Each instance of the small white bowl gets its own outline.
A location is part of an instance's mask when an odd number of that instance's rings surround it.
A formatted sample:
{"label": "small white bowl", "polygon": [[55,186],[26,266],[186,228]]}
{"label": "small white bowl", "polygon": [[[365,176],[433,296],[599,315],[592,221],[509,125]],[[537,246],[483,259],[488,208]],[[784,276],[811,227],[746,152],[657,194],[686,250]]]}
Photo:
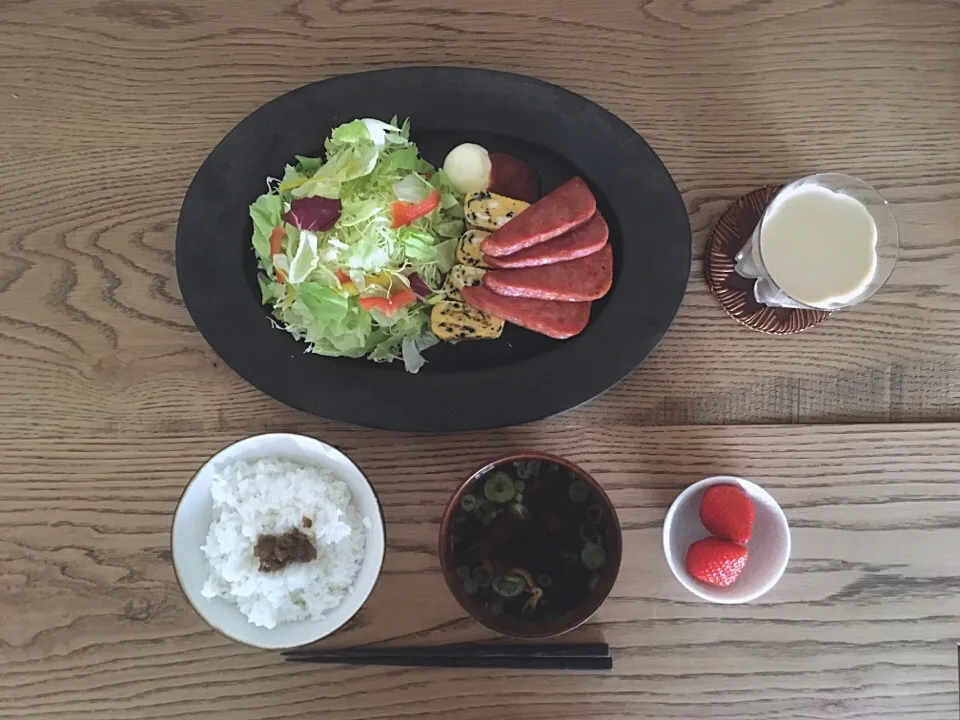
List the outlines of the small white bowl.
{"label": "small white bowl", "polygon": [[[338,450],[316,439],[293,434],[276,433],[253,436],[232,444],[221,450],[203,465],[186,487],[176,508],[171,534],[172,557],[177,579],[189,603],[211,627],[237,642],[265,649],[285,649],[310,644],[332,633],[345,624],[359,609],[373,590],[382,566],[385,549],[384,523],[381,508],[373,487],[357,466]],[[201,547],[205,542],[212,517],[211,483],[215,467],[237,460],[253,460],[277,457],[321,467],[331,471],[348,486],[362,516],[371,520],[366,536],[365,556],[354,585],[339,607],[321,619],[281,623],[271,629],[257,626],[248,621],[237,606],[221,598],[206,598],[200,592],[210,572]]]}
{"label": "small white bowl", "polygon": [[[698,597],[715,603],[730,604],[744,603],[757,599],[774,587],[784,573],[791,552],[791,536],[786,516],[772,496],[757,484],[741,478],[730,476],[717,476],[702,480],[689,486],[677,497],[666,514],[663,529],[663,549],[669,567],[681,584]],[[691,543],[710,536],[699,520],[700,500],[708,487],[719,484],[734,484],[740,486],[755,503],[755,517],[752,535],[748,545],[748,559],[743,573],[733,585],[723,588],[707,585],[693,578],[686,569],[685,555]]]}

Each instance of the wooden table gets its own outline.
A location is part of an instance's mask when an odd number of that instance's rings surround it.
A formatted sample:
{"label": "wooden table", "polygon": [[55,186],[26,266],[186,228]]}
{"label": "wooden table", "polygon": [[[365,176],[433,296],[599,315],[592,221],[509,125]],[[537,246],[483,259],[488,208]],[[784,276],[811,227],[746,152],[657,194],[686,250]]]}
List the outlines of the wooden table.
{"label": "wooden table", "polygon": [[[16,0],[0,3],[0,198],[0,460],[0,718],[345,718],[559,718],[955,718],[960,430],[960,4],[951,0],[715,0],[537,0],[453,5],[432,0],[310,0],[244,4],[212,0]],[[249,111],[288,89],[328,75],[408,63],[479,65],[537,75],[585,94],[631,122],[659,152],[679,184],[692,218],[696,256],[685,306],[655,356],[613,393],[562,417],[514,430],[452,437],[409,437],[336,425],[285,408],[237,379],[204,344],[181,304],[172,266],[178,206],[192,174],[215,142]],[[482,636],[448,596],[438,573],[434,544],[441,503],[472,464],[506,448],[531,447],[562,452],[591,470],[611,491],[626,527],[626,558],[616,592],[582,636],[605,634],[617,652],[616,673],[607,678],[358,669],[287,669],[273,655],[238,647],[206,629],[182,598],[172,575],[167,535],[174,503],[193,470],[221,444],[269,428],[304,431],[339,445],[368,470],[382,494],[392,537],[383,579],[363,613],[333,642],[444,641]],[[698,264],[707,232],[726,204],[750,188],[825,169],[844,170],[874,183],[895,205],[902,232],[902,259],[888,287],[868,303],[802,336],[773,339],[742,329],[724,316],[706,289]],[[785,578],[761,603],[724,608],[698,603],[670,578],[659,549],[659,527],[667,504],[690,481],[718,472],[741,473],[765,485],[782,503],[793,526],[794,556]]]}
{"label": "wooden table", "polygon": [[[461,612],[443,584],[435,554],[440,512],[448,495],[471,468],[504,449],[535,447],[563,453],[595,474],[610,492],[625,530],[622,576],[594,621],[570,637],[587,640],[602,636],[615,648],[615,672],[611,677],[538,675],[533,673],[286,667],[276,654],[243,648],[210,631],[185,603],[171,573],[168,536],[172,504],[195,467],[237,433],[171,434],[150,438],[115,433],[71,439],[0,440],[3,457],[20,472],[0,487],[4,525],[2,542],[0,716],[11,718],[220,718],[238,720],[327,717],[348,720],[408,718],[482,720],[498,717],[579,719],[741,718],[867,718],[955,720],[957,713],[958,564],[955,550],[960,503],[960,424],[867,426],[594,428],[550,421],[518,429],[452,438],[407,437],[326,425],[318,433],[364,466],[381,493],[390,540],[383,576],[366,607],[329,646],[376,642],[429,643],[485,638],[485,631]],[[686,484],[718,472],[747,475],[766,487],[781,503],[792,524],[793,554],[787,573],[775,589],[757,603],[730,607],[700,603],[671,577],[659,547],[664,510]]]}

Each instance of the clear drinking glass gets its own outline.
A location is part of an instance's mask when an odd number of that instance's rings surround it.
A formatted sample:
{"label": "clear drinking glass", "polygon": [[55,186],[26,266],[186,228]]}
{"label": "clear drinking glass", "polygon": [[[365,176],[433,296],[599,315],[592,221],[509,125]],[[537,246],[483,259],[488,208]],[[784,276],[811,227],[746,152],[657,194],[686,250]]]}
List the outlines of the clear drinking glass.
{"label": "clear drinking glass", "polygon": [[[801,178],[783,187],[769,204],[750,238],[735,258],[737,273],[746,278],[755,278],[754,294],[757,301],[765,305],[792,308],[809,308],[832,311],[855,306],[869,298],[886,283],[896,264],[899,250],[899,233],[897,223],[889,203],[872,186],[856,178],[841,173],[820,173]],[[816,303],[803,302],[793,297],[782,289],[764,261],[764,225],[778,206],[778,201],[808,186],[815,186],[856,200],[865,207],[876,227],[876,265],[872,277],[861,288],[851,295]],[[831,263],[831,258],[824,256],[823,263]]]}

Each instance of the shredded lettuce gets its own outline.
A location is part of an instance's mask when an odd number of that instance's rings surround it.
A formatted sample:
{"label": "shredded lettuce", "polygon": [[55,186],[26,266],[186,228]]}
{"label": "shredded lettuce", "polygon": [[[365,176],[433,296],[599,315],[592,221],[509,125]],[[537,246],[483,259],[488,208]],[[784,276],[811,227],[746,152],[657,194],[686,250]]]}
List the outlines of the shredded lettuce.
{"label": "shredded lettuce", "polygon": [[[351,121],[334,129],[324,143],[325,158],[296,156],[292,165],[287,165],[281,180],[268,181],[269,191],[249,207],[253,225],[252,242],[260,270],[258,280],[263,304],[270,306],[277,325],[306,343],[308,352],[331,356],[364,357],[380,362],[403,360],[408,372],[417,372],[425,362],[421,353],[439,341],[429,329],[429,308],[443,296],[436,293],[419,299],[389,316],[359,307],[360,297],[386,297],[411,285],[408,278],[415,273],[431,288],[440,288],[444,275],[454,263],[455,244],[463,229],[462,197],[443,172],[421,158],[417,147],[410,139],[410,121],[367,119]],[[298,198],[322,197],[341,201],[341,216],[327,232],[299,230],[281,218]],[[394,228],[392,210],[394,202],[420,203],[435,188],[441,195],[440,207],[406,227]],[[270,237],[277,226],[285,229],[281,253],[271,256]]]}

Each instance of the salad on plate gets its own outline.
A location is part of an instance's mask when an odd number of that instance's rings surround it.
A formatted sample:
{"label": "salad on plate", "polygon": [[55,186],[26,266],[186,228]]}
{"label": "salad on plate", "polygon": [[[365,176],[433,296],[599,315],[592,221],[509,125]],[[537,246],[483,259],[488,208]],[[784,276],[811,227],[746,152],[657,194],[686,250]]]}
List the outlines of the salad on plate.
{"label": "salad on plate", "polygon": [[424,160],[410,137],[409,121],[399,123],[396,117],[389,122],[373,119],[358,119],[335,128],[325,142],[325,158],[297,156],[280,179],[268,178],[266,191],[250,207],[262,302],[271,306],[274,324],[307,343],[307,351],[329,356],[366,357],[379,363],[402,359],[408,372],[417,372],[425,362],[420,352],[440,341],[430,328],[430,308],[444,299],[444,277],[454,264],[457,241],[464,229],[463,195],[444,172]]}
{"label": "salad on plate", "polygon": [[305,342],[308,352],[386,362],[402,359],[407,371],[417,373],[425,363],[422,352],[441,341],[452,343],[500,339],[507,322],[561,341],[579,334],[589,323],[591,304],[608,293],[613,282],[613,258],[607,225],[597,209],[596,199],[584,180],[575,176],[541,198],[537,173],[524,160],[505,153],[492,153],[471,142],[452,148],[439,170],[423,159],[410,137],[410,123],[364,118],[336,127],[325,143],[325,158],[297,156],[280,179],[267,178],[267,191],[250,206],[262,302],[271,306],[273,324]]}

